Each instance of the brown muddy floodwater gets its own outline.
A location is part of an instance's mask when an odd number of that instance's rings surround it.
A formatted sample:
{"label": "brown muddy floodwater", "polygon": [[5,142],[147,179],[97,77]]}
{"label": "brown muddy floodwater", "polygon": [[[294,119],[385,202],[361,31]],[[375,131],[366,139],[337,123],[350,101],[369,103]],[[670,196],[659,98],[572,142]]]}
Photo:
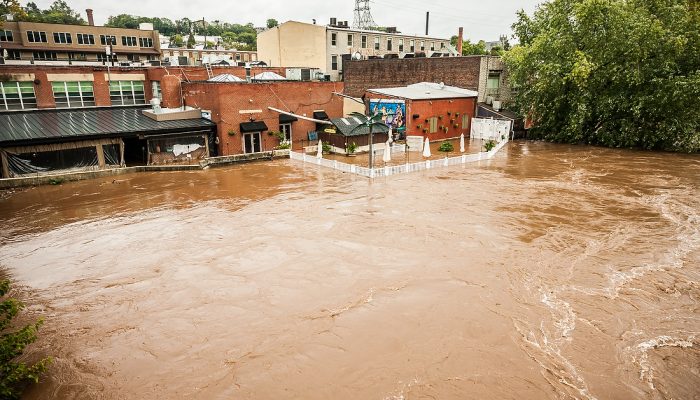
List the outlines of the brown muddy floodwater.
{"label": "brown muddy floodwater", "polygon": [[17,281],[34,317],[45,316],[46,322],[31,353],[56,357],[44,382],[30,389],[27,399],[574,399],[696,399],[700,397],[700,157],[514,141],[489,162],[390,177],[373,181],[287,160],[196,172],[141,174],[37,188],[6,194],[0,202],[0,264]]}

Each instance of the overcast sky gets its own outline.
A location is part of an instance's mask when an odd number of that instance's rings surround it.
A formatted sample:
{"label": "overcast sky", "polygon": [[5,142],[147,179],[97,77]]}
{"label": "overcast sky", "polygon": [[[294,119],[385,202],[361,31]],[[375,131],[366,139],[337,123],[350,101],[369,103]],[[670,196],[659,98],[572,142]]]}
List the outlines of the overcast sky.
{"label": "overcast sky", "polygon": [[[67,0],[68,4],[84,16],[86,8],[94,8],[95,24],[104,24],[109,16],[123,13],[151,17],[166,17],[174,20],[184,17],[195,19],[219,20],[234,23],[252,23],[256,26],[264,26],[266,19],[274,18],[281,22],[292,20],[311,22],[315,17],[319,24],[327,24],[330,17],[336,17],[340,20],[347,20],[352,24],[355,0],[267,0],[245,1],[163,0],[136,1],[132,0],[115,1],[95,0]],[[456,34],[459,26],[464,26],[465,37],[473,41],[482,39],[488,41],[497,40],[500,34],[511,34],[510,25],[515,21],[515,12],[523,7],[530,15],[541,0],[500,0],[491,2],[482,0],[373,0],[371,4],[373,18],[379,26],[397,26],[400,31],[407,34],[425,34],[425,12],[430,11],[430,35],[447,38]],[[42,8],[48,7],[53,0],[33,0]]]}

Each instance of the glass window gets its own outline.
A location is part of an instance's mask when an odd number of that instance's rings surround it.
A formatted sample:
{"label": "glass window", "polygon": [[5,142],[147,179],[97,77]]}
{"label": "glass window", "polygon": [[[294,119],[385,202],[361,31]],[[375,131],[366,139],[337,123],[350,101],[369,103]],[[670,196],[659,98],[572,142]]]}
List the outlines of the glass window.
{"label": "glass window", "polygon": [[67,44],[72,43],[72,38],[70,33],[59,32],[55,32],[53,33],[54,43],[61,44]]}
{"label": "glass window", "polygon": [[333,71],[337,71],[338,69],[338,56],[336,55],[332,55],[331,58],[331,68]]}
{"label": "glass window", "polygon": [[367,48],[367,37],[366,35],[362,35],[361,38],[361,47],[363,48]]}
{"label": "glass window", "polygon": [[90,34],[86,34],[78,33],[77,36],[77,42],[78,44],[89,45],[93,45],[95,44],[94,35]]}
{"label": "glass window", "polygon": [[101,45],[108,45],[113,44],[111,45],[116,45],[116,36],[110,35],[100,35],[100,41]]}
{"label": "glass window", "polygon": [[353,34],[348,34],[347,37],[347,44],[350,48],[351,47],[353,46],[353,42],[354,36]]}
{"label": "glass window", "polygon": [[435,51],[435,42],[431,42],[430,45],[430,51]]}
{"label": "glass window", "polygon": [[498,74],[490,73],[488,77],[487,84],[487,89],[498,89],[500,86],[500,74]]}
{"label": "glass window", "polygon": [[415,52],[415,40],[410,40],[410,51],[411,53]]}
{"label": "glass window", "polygon": [[425,43],[426,42],[422,41],[420,43],[420,49],[421,51],[425,51]]}
{"label": "glass window", "polygon": [[47,39],[46,32],[38,31],[27,31],[27,38],[29,42],[41,42],[46,43]]}
{"label": "glass window", "polygon": [[57,108],[74,108],[95,106],[94,92],[93,89],[93,82],[87,81],[68,81],[62,82],[52,82],[52,87]]}
{"label": "glass window", "polygon": [[13,40],[13,32],[8,30],[0,30],[0,42],[12,42]]}
{"label": "glass window", "polygon": [[331,45],[335,47],[337,44],[337,33],[331,33]]}
{"label": "glass window", "polygon": [[7,52],[7,59],[10,60],[21,60],[21,54],[20,50],[12,49],[8,49]]}
{"label": "glass window", "polygon": [[399,52],[403,52],[404,50],[404,39],[399,39],[399,46],[398,50]]}
{"label": "glass window", "polygon": [[144,48],[149,47],[153,47],[153,39],[151,38],[145,37],[141,37],[143,38],[139,38],[139,43],[140,47]]}
{"label": "glass window", "polygon": [[36,60],[49,60],[47,61],[57,60],[57,54],[56,52],[48,51],[34,51],[33,54],[33,58]]}
{"label": "glass window", "polygon": [[33,82],[18,82],[11,81],[7,82],[0,82],[0,94],[2,94],[2,103],[0,103],[0,110],[11,110],[32,109],[37,108],[37,104],[36,99]]}
{"label": "glass window", "polygon": [[393,40],[392,38],[388,38],[387,41],[387,51],[392,51],[393,49]]}
{"label": "glass window", "polygon": [[110,97],[112,105],[123,105],[146,104],[144,85],[144,81],[110,81]]}
{"label": "glass window", "polygon": [[374,50],[380,50],[380,39],[379,37],[375,37],[374,40]]}
{"label": "glass window", "polygon": [[132,36],[123,36],[121,37],[122,41],[122,45],[124,46],[128,46],[133,47],[137,46],[138,41],[137,43],[136,37]]}
{"label": "glass window", "polygon": [[280,126],[280,130],[284,135],[284,141],[291,143],[292,135],[292,125],[293,124],[290,123],[286,124],[281,124]]}

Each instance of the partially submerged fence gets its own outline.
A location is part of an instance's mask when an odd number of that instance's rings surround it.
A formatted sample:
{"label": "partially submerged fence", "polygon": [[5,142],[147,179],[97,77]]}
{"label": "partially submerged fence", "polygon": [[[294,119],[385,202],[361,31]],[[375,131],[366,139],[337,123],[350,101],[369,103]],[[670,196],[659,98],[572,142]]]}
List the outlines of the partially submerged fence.
{"label": "partially submerged fence", "polygon": [[491,151],[437,159],[391,166],[377,167],[372,169],[352,164],[345,163],[335,160],[330,160],[303,153],[290,152],[291,159],[330,168],[344,172],[351,173],[370,178],[382,177],[449,166],[458,165],[490,159],[501,149],[508,143],[507,139],[498,143]]}

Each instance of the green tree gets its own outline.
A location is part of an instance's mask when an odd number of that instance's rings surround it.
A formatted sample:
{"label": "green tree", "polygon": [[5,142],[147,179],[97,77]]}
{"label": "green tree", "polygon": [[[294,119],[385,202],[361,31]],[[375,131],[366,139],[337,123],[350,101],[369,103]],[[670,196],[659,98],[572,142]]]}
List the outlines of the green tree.
{"label": "green tree", "polygon": [[184,39],[182,35],[178,34],[173,34],[175,35],[170,36],[169,41],[170,39],[170,45],[176,47],[180,48],[184,46]]}
{"label": "green tree", "polygon": [[43,321],[41,320],[33,324],[27,325],[17,330],[12,325],[12,321],[24,307],[23,303],[14,298],[4,298],[9,293],[10,286],[9,281],[4,280],[0,282],[0,297],[5,299],[0,304],[0,399],[19,399],[23,391],[29,383],[37,383],[41,374],[45,372],[48,365],[51,361],[50,357],[43,359],[31,365],[16,360],[22,355],[26,346],[34,342],[37,337],[37,332]]}
{"label": "green tree", "polygon": [[82,18],[78,12],[69,7],[67,3],[63,0],[56,0],[50,5],[48,9],[42,10],[34,2],[29,2],[25,8],[25,12],[20,15],[16,15],[16,19],[20,21],[24,21],[59,24],[85,25],[86,21]]}
{"label": "green tree", "polygon": [[504,56],[510,72],[510,81],[519,88],[516,97],[516,106],[534,121],[533,135],[548,140],[573,143],[586,143],[617,147],[631,147],[695,152],[700,150],[700,12],[692,0],[553,0],[540,5],[532,17],[521,11],[513,28],[519,43]]}
{"label": "green tree", "polygon": [[267,23],[266,25],[268,29],[275,27],[279,25],[277,20],[275,19],[267,19]]}
{"label": "green tree", "polygon": [[[476,43],[472,43],[469,39],[463,40],[463,47],[462,54],[463,56],[472,55],[485,55],[489,53],[486,51],[485,42],[482,40]],[[458,37],[456,35],[451,37],[451,44],[457,48]]]}
{"label": "green tree", "polygon": [[195,47],[196,43],[196,41],[193,33],[190,33],[187,40],[187,48],[191,49]]}
{"label": "green tree", "polygon": [[26,13],[22,8],[17,0],[0,0],[0,26],[2,26],[2,23],[5,19],[5,15],[12,15],[16,19],[21,21],[22,17],[26,18]]}

